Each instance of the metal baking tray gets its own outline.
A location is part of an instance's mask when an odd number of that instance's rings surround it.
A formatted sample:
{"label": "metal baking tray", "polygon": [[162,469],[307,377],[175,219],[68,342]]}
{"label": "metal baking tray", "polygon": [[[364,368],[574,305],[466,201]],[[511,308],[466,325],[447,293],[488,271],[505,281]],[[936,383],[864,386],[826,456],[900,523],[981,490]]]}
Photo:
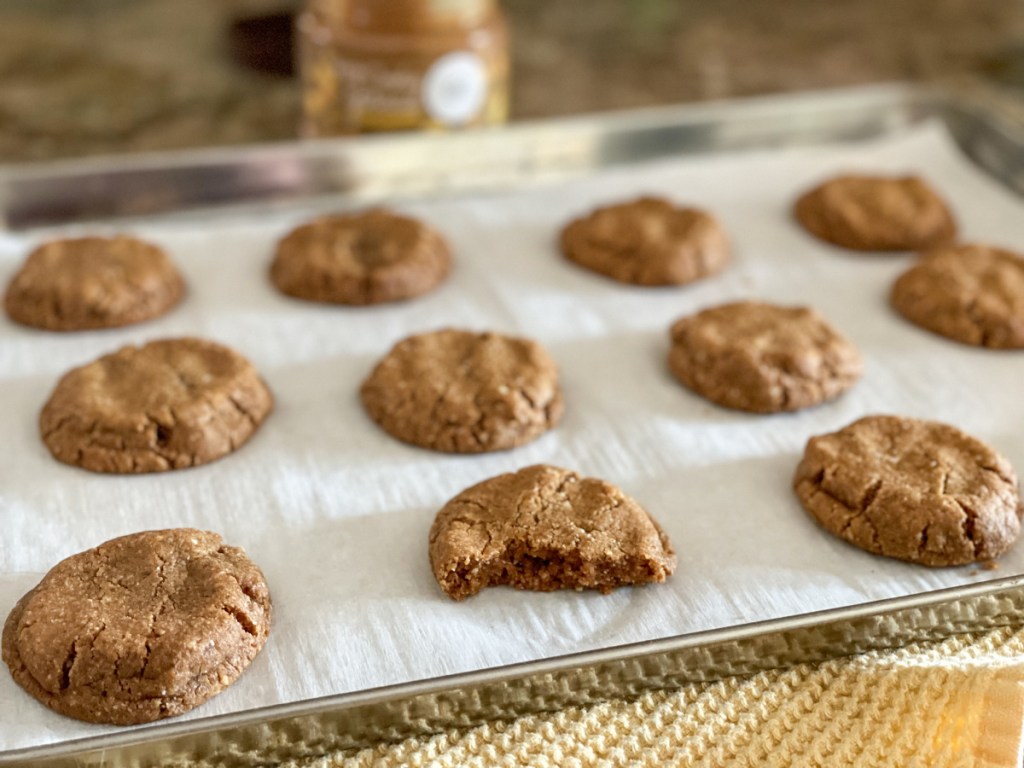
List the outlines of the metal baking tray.
{"label": "metal baking tray", "polygon": [[[967,156],[1005,185],[1024,194],[1024,109],[997,92],[978,85],[945,89],[895,85],[642,111],[528,124],[451,136],[404,136],[325,141],[81,161],[0,169],[0,223],[11,230],[81,221],[174,216],[216,216],[220,211],[317,203],[332,206],[513,187],[535,181],[578,176],[599,169],[663,157],[741,149],[783,147],[871,138],[930,119],[942,120]],[[0,755],[2,766],[181,765],[256,766],[433,733],[446,729],[703,681],[998,627],[1024,625],[1024,575],[850,607],[675,637],[186,722],[171,721],[147,728]]]}

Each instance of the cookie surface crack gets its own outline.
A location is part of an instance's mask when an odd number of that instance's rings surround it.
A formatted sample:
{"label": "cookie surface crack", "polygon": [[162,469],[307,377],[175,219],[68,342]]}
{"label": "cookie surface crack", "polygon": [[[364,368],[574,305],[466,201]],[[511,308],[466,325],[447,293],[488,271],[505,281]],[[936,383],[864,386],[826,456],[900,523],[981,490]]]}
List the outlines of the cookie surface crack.
{"label": "cookie surface crack", "polygon": [[875,478],[867,488],[860,502],[860,511],[862,514],[867,512],[876,499],[883,485],[883,480],[880,478]]}
{"label": "cookie surface crack", "polygon": [[156,611],[150,614],[146,638],[144,642],[145,653],[138,676],[144,679],[152,654],[152,643],[155,638],[155,633],[159,617],[163,615],[166,606],[172,603],[172,595],[168,593],[159,598],[164,589],[166,582],[165,570],[167,563],[165,559],[157,555],[158,564],[155,572],[156,578],[151,598],[155,600],[160,598],[160,603]]}
{"label": "cookie surface crack", "polygon": [[930,525],[925,525],[922,530],[920,535],[918,547],[918,551],[919,557],[923,555],[927,549]]}
{"label": "cookie surface crack", "polygon": [[978,518],[977,512],[969,505],[960,498],[954,496],[950,497],[964,513],[963,528],[965,539],[973,545],[974,555],[977,558],[982,550],[983,544],[982,538],[977,528]]}
{"label": "cookie surface crack", "polygon": [[251,412],[246,407],[245,408],[235,395],[228,395],[227,399],[243,417],[254,429],[258,424]]}
{"label": "cookie surface crack", "polygon": [[77,641],[72,643],[67,655],[62,665],[59,686],[59,692],[66,691],[70,686],[70,678],[73,667],[77,657]]}
{"label": "cookie surface crack", "polygon": [[236,623],[240,626],[245,633],[253,637],[258,636],[259,632],[249,616],[242,610],[235,606],[228,605],[221,607],[223,611],[233,618]]}
{"label": "cookie surface crack", "polygon": [[[841,538],[851,540],[856,537],[849,531],[855,523],[861,522],[869,529],[874,546],[880,547],[879,533],[875,524],[868,514],[871,505],[876,499],[882,484],[882,480],[878,479],[869,486],[860,503],[860,507],[854,507],[835,495],[825,487],[823,483],[814,488],[816,492],[826,497],[830,502],[844,510],[846,514],[838,532]],[[824,470],[821,475],[824,477]]]}

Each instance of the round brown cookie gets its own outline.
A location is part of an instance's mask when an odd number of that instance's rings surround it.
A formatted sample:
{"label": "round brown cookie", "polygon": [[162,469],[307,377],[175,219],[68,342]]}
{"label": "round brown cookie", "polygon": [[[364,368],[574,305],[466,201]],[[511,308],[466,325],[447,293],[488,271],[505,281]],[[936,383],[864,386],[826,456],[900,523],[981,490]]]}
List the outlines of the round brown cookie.
{"label": "round brown cookie", "polygon": [[387,432],[399,440],[433,450],[456,453],[476,453],[504,450],[529,442],[557,424],[564,410],[556,364],[537,342],[496,334],[447,329],[408,337],[399,343],[381,360],[361,386],[361,399],[370,417]]}
{"label": "round brown cookie", "polygon": [[933,332],[967,344],[999,349],[1024,348],[1024,258],[1010,251],[979,245],[966,245],[935,250],[927,253],[895,282],[891,295],[892,305],[908,320]]}
{"label": "round brown cookie", "polygon": [[757,413],[793,411],[812,406],[839,396],[861,376],[863,365],[861,355],[855,346],[838,333],[814,310],[807,308],[790,308],[752,301],[742,301],[714,307],[676,321],[670,331],[672,342],[668,358],[669,368],[678,380],[691,390],[722,406]]}
{"label": "round brown cookie", "polygon": [[413,298],[431,290],[443,280],[451,268],[450,250],[442,236],[420,221],[381,208],[364,212],[323,217],[297,228],[280,241],[270,271],[272,282],[285,294],[305,300],[353,305],[367,305]]}
{"label": "round brown cookie", "polygon": [[271,598],[262,573],[239,548],[226,546],[219,535],[189,528],[136,533],[112,540],[59,562],[13,608],[2,630],[2,656],[16,682],[36,699],[60,714],[90,722],[124,725],[143,723],[187,712],[233,683],[263,647],[270,628]]}
{"label": "round brown cookie", "polygon": [[205,340],[186,338],[155,341],[140,347],[128,346],[63,375],[42,411],[39,422],[42,439],[57,460],[93,471],[112,473],[141,473],[179,469],[207,463],[234,451],[252,435],[273,408],[273,397],[251,363],[231,349]]}
{"label": "round brown cookie", "polygon": [[685,284],[721,271],[731,259],[728,240],[718,221],[711,215],[698,209],[677,207],[667,200],[653,197],[643,197],[633,201],[601,208],[568,224],[561,233],[561,248],[566,258],[586,268],[624,283],[652,286]]}
{"label": "round brown cookie", "polygon": [[120,236],[112,238],[92,237],[56,240],[44,244],[33,250],[9,284],[4,299],[5,309],[10,319],[25,325],[56,331],[70,331],[123,326],[147,320],[163,314],[179,303],[185,293],[185,283],[177,269],[161,248],[133,237]]}
{"label": "round brown cookie", "polygon": [[666,534],[640,505],[612,484],[551,466],[538,465],[485,480],[453,497],[437,514],[429,535],[429,558],[437,582],[449,597],[460,601],[488,586],[507,585],[526,590],[597,589],[606,593],[619,586],[661,582],[674,571],[677,559]]}
{"label": "round brown cookie", "polygon": [[956,235],[956,223],[945,202],[926,182],[915,176],[895,177],[844,175],[825,182],[802,195],[795,204],[795,216],[805,229],[822,240],[849,249],[864,251],[894,251],[919,250],[952,242]]}
{"label": "round brown cookie", "polygon": [[834,433],[810,438],[794,478],[794,489],[804,507],[823,528],[842,539],[869,552],[932,566],[958,565],[996,557],[1006,552],[1018,536],[1024,507],[1019,494],[1017,476],[1008,461],[984,443],[942,423],[890,416],[867,416]]}

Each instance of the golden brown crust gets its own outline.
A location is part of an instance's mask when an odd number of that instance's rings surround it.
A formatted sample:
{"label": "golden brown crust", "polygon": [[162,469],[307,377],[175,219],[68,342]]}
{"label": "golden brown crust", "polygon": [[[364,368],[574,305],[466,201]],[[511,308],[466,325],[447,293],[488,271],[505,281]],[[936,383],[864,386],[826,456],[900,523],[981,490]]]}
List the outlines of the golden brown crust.
{"label": "golden brown crust", "polygon": [[394,346],[363,382],[360,393],[366,411],[376,423],[395,438],[408,443],[443,452],[472,453],[505,450],[531,441],[557,424],[564,409],[556,365],[544,349],[534,341],[497,334],[447,329],[408,337]]}
{"label": "golden brown crust", "polygon": [[865,551],[931,566],[958,565],[998,557],[1011,547],[1019,535],[1024,506],[1019,493],[1017,476],[1008,461],[984,443],[943,423],[890,416],[868,416],[834,433],[810,438],[793,480],[794,490],[806,510],[825,530]]}
{"label": "golden brown crust", "polygon": [[685,284],[722,271],[731,259],[728,240],[718,221],[708,213],[694,208],[678,207],[666,200],[653,197],[643,197],[633,201],[599,208],[588,215],[570,222],[561,233],[561,248],[566,258],[586,268],[624,283],[652,286]]}
{"label": "golden brown crust", "polygon": [[722,406],[757,413],[769,413],[802,409],[838,397],[860,378],[864,365],[856,347],[837,332],[813,309],[782,307],[761,302],[744,301],[717,306],[679,320],[670,328],[672,342],[668,359],[669,368],[678,380],[693,391]]}
{"label": "golden brown crust", "polygon": [[56,460],[96,472],[115,473],[142,473],[179,469],[207,463],[232,452],[246,442],[273,408],[273,397],[251,363],[227,347],[200,339],[185,338],[154,341],[142,347],[129,346],[69,372],[60,380],[40,414],[39,425],[42,438]]}
{"label": "golden brown crust", "polygon": [[966,344],[997,349],[1024,349],[1024,258],[1010,251],[981,245],[965,245],[934,250],[924,254],[915,265],[897,279],[891,293],[891,304],[908,320],[928,330]]}
{"label": "golden brown crust", "polygon": [[606,593],[619,586],[661,582],[675,570],[676,556],[666,535],[640,505],[610,483],[551,466],[538,465],[488,479],[458,494],[438,512],[429,534],[429,558],[437,582],[452,599],[461,600],[488,586],[507,585],[522,589],[545,591],[560,589],[597,589]]}
{"label": "golden brown crust", "polygon": [[226,546],[217,534],[189,529],[144,532],[118,538],[59,562],[17,604],[3,626],[2,656],[16,682],[43,704],[66,716],[91,722],[125,725],[143,723],[186,712],[233,683],[262,648],[270,629],[271,599],[263,574],[239,548]]}
{"label": "golden brown crust", "polygon": [[142,322],[164,314],[180,302],[185,292],[184,280],[164,251],[152,244],[127,235],[112,238],[92,237],[56,240],[45,243],[34,250],[8,285],[4,299],[5,311],[12,320],[25,325],[56,331],[70,331],[116,327]]}
{"label": "golden brown crust", "polygon": [[895,177],[845,175],[828,180],[800,196],[794,207],[795,217],[808,232],[825,241],[849,249],[864,251],[896,251],[921,250],[953,242],[956,236],[955,220],[946,203],[926,182],[917,176]]}
{"label": "golden brown crust", "polygon": [[421,221],[383,209],[374,209],[363,212],[322,217],[297,228],[280,241],[270,271],[272,283],[283,293],[303,300],[354,305],[367,305],[413,298],[432,290],[447,276],[451,266],[450,250],[444,238]]}

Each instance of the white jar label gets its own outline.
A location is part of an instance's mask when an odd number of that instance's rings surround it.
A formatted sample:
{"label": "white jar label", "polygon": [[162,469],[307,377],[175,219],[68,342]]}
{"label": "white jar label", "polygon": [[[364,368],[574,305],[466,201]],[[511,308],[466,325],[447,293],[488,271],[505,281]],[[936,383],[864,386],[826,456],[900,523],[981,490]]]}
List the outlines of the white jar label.
{"label": "white jar label", "polygon": [[470,122],[480,114],[487,97],[487,73],[483,61],[476,55],[466,50],[447,54],[436,60],[427,71],[422,84],[422,101],[427,114],[433,119],[446,125],[461,125]]}

